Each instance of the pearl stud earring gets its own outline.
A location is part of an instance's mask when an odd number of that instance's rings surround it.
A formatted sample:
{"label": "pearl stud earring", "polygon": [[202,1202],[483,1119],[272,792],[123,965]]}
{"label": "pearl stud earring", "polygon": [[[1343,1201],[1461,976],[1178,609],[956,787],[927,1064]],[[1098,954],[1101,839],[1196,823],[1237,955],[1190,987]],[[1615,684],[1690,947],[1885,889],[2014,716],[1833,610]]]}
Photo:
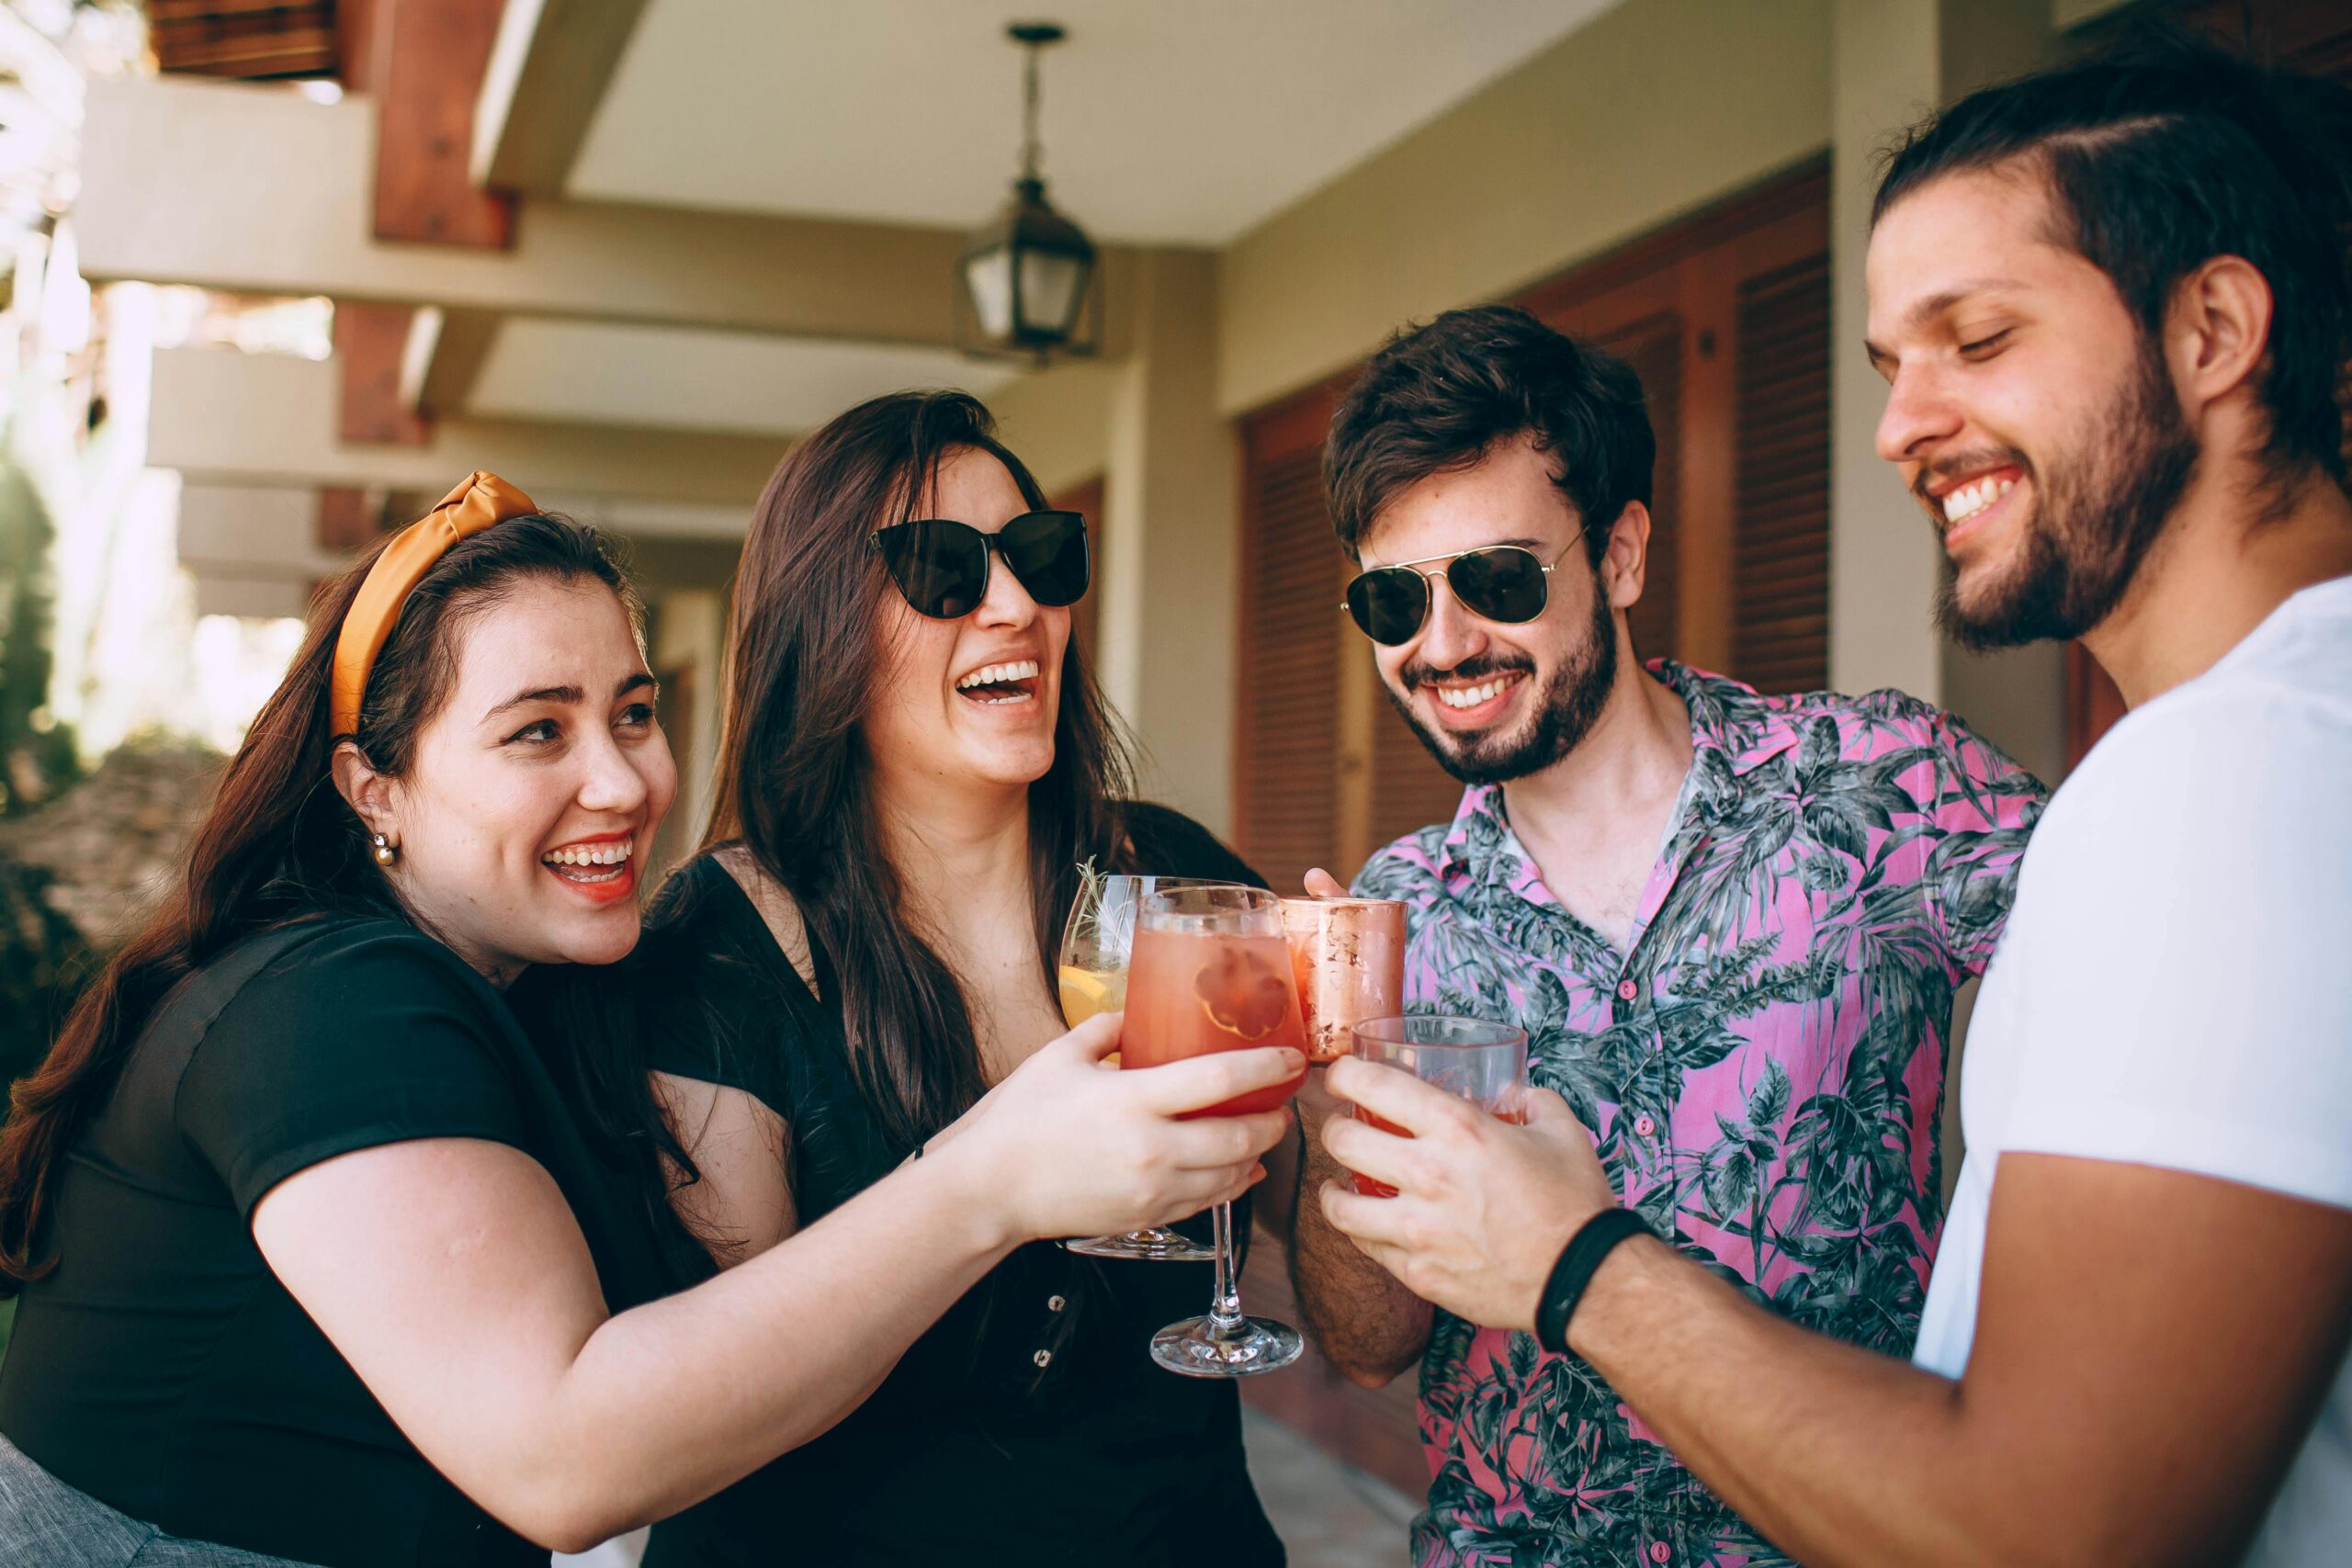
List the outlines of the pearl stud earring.
{"label": "pearl stud earring", "polygon": [[390,843],[384,834],[379,832],[370,835],[373,858],[379,866],[388,867],[393,864],[398,857],[398,848]]}

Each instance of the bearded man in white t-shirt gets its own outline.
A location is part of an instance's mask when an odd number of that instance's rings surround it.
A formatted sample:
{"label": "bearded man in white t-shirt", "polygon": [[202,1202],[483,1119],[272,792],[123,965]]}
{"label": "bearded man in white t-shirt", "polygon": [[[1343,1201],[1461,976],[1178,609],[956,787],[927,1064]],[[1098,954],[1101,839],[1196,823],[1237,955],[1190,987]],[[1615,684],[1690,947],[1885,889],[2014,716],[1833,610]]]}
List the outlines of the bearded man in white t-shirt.
{"label": "bearded man in white t-shirt", "polygon": [[1329,1087],[1417,1137],[1335,1119],[1323,1136],[1341,1164],[1402,1190],[1388,1201],[1326,1186],[1325,1213],[1418,1293],[1474,1323],[1529,1328],[1583,1357],[1705,1483],[1781,1549],[1812,1565],[2352,1563],[2352,534],[2337,386],[2352,341],[2352,93],[2172,41],[1978,93],[1915,131],[1886,170],[1869,244],[1869,354],[1891,387],[1877,444],[1927,507],[1952,566],[1943,615],[1957,636],[1984,647],[2080,636],[2132,707],[2060,791],[2039,824],[1974,1019],[1962,1098],[1967,1152],[1912,1365],[1811,1334],[1762,1309],[1620,1209],[1583,1128],[1548,1094],[1517,1129],[1390,1070],[1341,1061]]}

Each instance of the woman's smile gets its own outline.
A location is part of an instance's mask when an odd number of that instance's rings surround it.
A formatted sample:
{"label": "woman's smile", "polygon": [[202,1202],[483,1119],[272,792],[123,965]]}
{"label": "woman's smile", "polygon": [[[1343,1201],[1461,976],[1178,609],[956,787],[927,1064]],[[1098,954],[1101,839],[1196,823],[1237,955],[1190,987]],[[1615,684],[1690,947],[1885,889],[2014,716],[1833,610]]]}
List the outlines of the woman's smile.
{"label": "woman's smile", "polygon": [[609,903],[631,895],[636,889],[635,835],[630,829],[575,840],[542,854],[541,863],[563,886],[597,904]]}

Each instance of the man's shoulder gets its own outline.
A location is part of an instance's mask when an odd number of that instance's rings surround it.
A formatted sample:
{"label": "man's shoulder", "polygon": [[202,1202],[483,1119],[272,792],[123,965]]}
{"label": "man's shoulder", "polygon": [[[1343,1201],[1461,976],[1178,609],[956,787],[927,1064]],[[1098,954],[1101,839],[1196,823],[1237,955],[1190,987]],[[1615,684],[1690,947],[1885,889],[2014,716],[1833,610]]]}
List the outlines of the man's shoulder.
{"label": "man's shoulder", "polygon": [[1951,744],[1955,736],[1971,734],[1962,719],[1950,711],[1890,685],[1854,694],[1828,689],[1753,698],[1759,720],[1792,730],[1801,739],[1827,734],[1823,726],[1834,727],[1840,750],[1848,755],[1871,755],[1906,747]]}
{"label": "man's shoulder", "polygon": [[1350,891],[1355,897],[1392,898],[1411,902],[1432,895],[1439,886],[1445,840],[1453,829],[1451,821],[1429,825],[1401,836],[1374,852],[1357,874]]}
{"label": "man's shoulder", "polygon": [[1775,730],[1797,750],[1799,762],[1883,762],[1889,772],[1930,760],[1941,764],[1940,772],[1974,781],[2008,780],[2014,787],[2040,797],[2047,789],[1959,715],[1895,687],[1881,687],[1856,695],[1827,690],[1773,696],[1751,695],[1753,722],[1770,734]]}
{"label": "man's shoulder", "polygon": [[2189,822],[2208,835],[2225,826],[2215,807],[2227,802],[2229,817],[2246,815],[2299,824],[2298,831],[2329,835],[2344,818],[2334,810],[2314,810],[2314,790],[2332,791],[2352,766],[2352,671],[2339,670],[2328,680],[2306,671],[2251,664],[2217,670],[2129,713],[2090,750],[2053,805],[2051,819],[2064,833],[2115,832],[2130,825],[2173,832]]}
{"label": "man's shoulder", "polygon": [[1856,695],[1827,689],[1765,694],[1733,678],[1685,667],[1661,671],[1690,710],[1694,725],[1715,733],[1736,753],[1806,742],[1833,745],[1840,751],[1871,750],[1928,743],[1958,720],[1943,710],[1891,686]]}

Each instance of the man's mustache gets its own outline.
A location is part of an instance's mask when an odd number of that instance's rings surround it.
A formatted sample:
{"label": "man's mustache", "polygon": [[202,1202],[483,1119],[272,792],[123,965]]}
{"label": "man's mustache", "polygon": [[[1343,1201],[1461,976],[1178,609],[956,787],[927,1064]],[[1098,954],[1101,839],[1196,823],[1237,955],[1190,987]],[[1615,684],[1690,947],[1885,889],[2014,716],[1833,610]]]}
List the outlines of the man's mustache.
{"label": "man's mustache", "polygon": [[1532,660],[1523,655],[1512,656],[1484,654],[1464,660],[1450,669],[1441,671],[1418,659],[1408,662],[1399,672],[1399,682],[1408,695],[1429,682],[1447,680],[1476,681],[1510,673],[1533,674],[1536,667]]}
{"label": "man's mustache", "polygon": [[2034,475],[2034,466],[2021,451],[2014,448],[1988,448],[1977,452],[1937,459],[1923,465],[1911,484],[1915,496],[1932,510],[1939,510],[1939,503],[1929,492],[1929,485],[1935,480],[1957,478],[2001,467],[2013,466],[2023,471],[2030,480]]}

